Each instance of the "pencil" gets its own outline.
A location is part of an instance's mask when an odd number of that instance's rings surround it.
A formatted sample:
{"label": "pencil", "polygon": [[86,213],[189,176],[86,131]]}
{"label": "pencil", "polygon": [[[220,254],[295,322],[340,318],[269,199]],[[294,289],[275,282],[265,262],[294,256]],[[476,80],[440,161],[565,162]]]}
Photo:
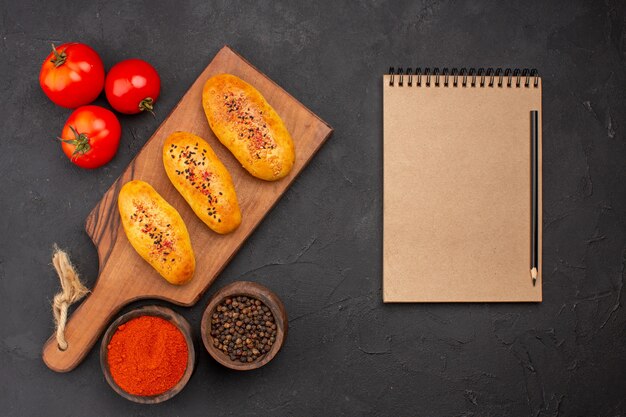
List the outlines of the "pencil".
{"label": "pencil", "polygon": [[532,207],[531,212],[531,266],[531,276],[534,287],[536,284],[538,273],[538,247],[539,243],[538,230],[538,110],[531,110],[531,182],[532,192],[531,203]]}

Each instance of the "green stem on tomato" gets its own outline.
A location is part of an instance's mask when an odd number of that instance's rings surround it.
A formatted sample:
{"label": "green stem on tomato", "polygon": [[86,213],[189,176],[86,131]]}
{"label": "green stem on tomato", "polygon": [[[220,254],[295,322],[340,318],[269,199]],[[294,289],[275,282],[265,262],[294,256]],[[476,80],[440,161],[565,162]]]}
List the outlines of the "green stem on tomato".
{"label": "green stem on tomato", "polygon": [[50,61],[56,66],[54,67],[58,67],[64,64],[67,58],[66,49],[64,49],[60,52],[55,48],[54,44],[51,44],[54,57]]}
{"label": "green stem on tomato", "polygon": [[156,119],[156,116],[153,109],[154,109],[154,100],[150,97],[148,97],[144,99],[139,103],[139,108],[141,112],[146,111],[150,112]]}
{"label": "green stem on tomato", "polygon": [[89,137],[83,133],[78,133],[74,127],[70,125],[69,128],[74,133],[75,138],[71,140],[61,138],[57,138],[65,143],[70,144],[75,146],[75,149],[72,155],[72,159],[74,159],[80,155],[83,155],[88,152],[91,148],[89,141]]}

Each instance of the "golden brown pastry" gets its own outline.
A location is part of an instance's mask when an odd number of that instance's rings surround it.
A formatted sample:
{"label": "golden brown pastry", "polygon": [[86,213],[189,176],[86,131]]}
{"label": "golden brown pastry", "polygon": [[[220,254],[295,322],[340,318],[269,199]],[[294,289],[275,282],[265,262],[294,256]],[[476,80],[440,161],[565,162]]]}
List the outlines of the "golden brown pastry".
{"label": "golden brown pastry", "polygon": [[178,285],[188,282],[193,276],[195,269],[195,259],[188,231],[179,213],[158,194],[148,183],[136,179],[125,184],[120,191],[118,198],[118,206],[124,230],[131,244],[138,254],[152,266],[162,276],[170,283]]}
{"label": "golden brown pastry", "polygon": [[226,234],[236,229],[241,224],[241,214],[233,182],[229,173],[207,142],[193,134],[185,132],[175,132],[166,139],[163,149],[163,161],[166,172],[171,182],[191,207],[198,217],[210,228],[219,234]]}
{"label": "golden brown pastry", "polygon": [[204,85],[202,102],[210,127],[222,144],[228,148],[247,171],[255,177],[270,181],[278,180],[289,174],[294,163],[295,153],[293,141],[281,118],[260,93],[252,86],[234,75],[220,74],[209,79]]}

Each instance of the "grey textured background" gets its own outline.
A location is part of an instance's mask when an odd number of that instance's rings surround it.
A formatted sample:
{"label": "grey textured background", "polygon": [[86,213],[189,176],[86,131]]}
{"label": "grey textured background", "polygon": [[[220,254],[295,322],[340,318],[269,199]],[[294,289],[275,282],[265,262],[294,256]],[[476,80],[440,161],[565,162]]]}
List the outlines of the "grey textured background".
{"label": "grey textured background", "polygon": [[[303,2],[178,2],[163,0],[126,2],[24,1],[1,0],[0,197],[0,415],[201,416],[213,415],[388,416],[621,416],[626,415],[626,316],[623,293],[626,258],[626,14],[624,1],[501,1]],[[335,133],[194,309],[177,308],[196,329],[197,368],[187,388],[173,400],[155,407],[135,405],[117,396],[104,382],[95,350],[70,374],[54,374],[43,365],[39,351],[53,329],[49,303],[59,284],[49,263],[53,241],[68,249],[90,287],[98,272],[96,251],[83,230],[84,218],[223,44],[230,45],[334,127]],[[537,67],[544,78],[544,304],[502,304],[383,305],[381,301],[382,140],[381,75],[391,66]],[[52,105],[38,88],[38,71],[51,42],[87,42],[101,54],[107,68],[125,58],[140,57],[153,63],[162,75],[163,93],[157,107],[157,122],[149,115],[121,118],[124,133],[118,155],[107,167],[91,172],[72,167],[54,140],[70,112]],[[235,373],[222,368],[206,355],[199,341],[199,321],[208,297],[216,288],[238,279],[257,280],[275,290],[287,305],[291,330],[284,349],[270,365],[254,373]]]}

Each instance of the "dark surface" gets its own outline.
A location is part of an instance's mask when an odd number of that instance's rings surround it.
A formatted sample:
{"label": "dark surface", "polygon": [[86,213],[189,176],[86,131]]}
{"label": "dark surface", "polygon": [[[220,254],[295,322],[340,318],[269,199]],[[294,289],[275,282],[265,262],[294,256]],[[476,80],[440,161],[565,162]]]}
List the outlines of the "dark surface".
{"label": "dark surface", "polygon": [[[109,2],[43,2],[2,0],[0,80],[2,121],[0,203],[0,415],[86,416],[335,415],[617,416],[626,414],[626,314],[622,297],[626,262],[626,6],[620,0],[575,2],[422,1],[382,3],[322,1],[255,4],[157,1],[116,4]],[[175,307],[196,329],[197,368],[185,390],[169,402],[156,406],[135,405],[114,394],[103,379],[95,348],[82,365],[69,374],[55,374],[44,366],[39,351],[53,329],[49,304],[59,285],[49,262],[53,241],[66,248],[90,287],[97,276],[97,253],[83,230],[84,218],[223,44],[230,45],[335,128],[335,133],[194,309]],[[382,144],[381,75],[390,65],[537,67],[544,78],[544,302],[540,304],[500,304],[382,305],[381,298]],[[89,173],[69,164],[54,139],[70,112],[54,106],[41,92],[36,77],[50,42],[85,41],[100,53],[107,68],[123,58],[141,57],[155,64],[164,82],[155,120],[149,115],[122,117],[123,137],[119,155],[106,167]],[[275,291],[286,304],[291,330],[281,353],[267,366],[255,372],[239,373],[222,368],[203,351],[198,327],[205,304],[215,289],[240,278],[257,281]]]}

